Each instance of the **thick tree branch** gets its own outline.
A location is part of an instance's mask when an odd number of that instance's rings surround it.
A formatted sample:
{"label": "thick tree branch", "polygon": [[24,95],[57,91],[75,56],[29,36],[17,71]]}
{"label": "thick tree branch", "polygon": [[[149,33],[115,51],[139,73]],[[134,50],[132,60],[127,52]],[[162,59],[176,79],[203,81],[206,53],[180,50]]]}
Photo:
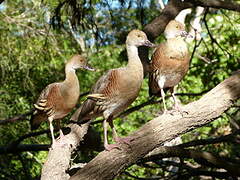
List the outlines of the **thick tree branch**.
{"label": "thick tree branch", "polygon": [[240,4],[232,2],[231,2],[228,0],[222,1],[224,0],[186,0],[184,1],[192,3],[195,6],[209,7],[213,8],[222,9],[230,10],[240,12]]}
{"label": "thick tree branch", "polygon": [[[21,141],[29,137],[33,137],[42,134],[51,132],[48,130],[44,130],[38,132],[30,133],[20,137],[19,138],[18,140],[14,141],[9,144],[5,146],[0,146],[0,154],[19,153],[19,152],[28,151],[48,151],[49,146],[51,145],[33,144],[20,144]],[[225,143],[223,142],[230,143],[238,143],[240,142],[240,138],[238,135],[240,134],[240,130],[239,129],[234,132],[230,134],[218,137],[205,139],[191,141],[183,144],[176,145],[176,147],[180,147],[182,148],[200,146],[219,143]],[[86,147],[90,148],[90,150],[93,144],[95,151],[97,146],[97,151],[100,150],[101,145],[97,145],[97,142],[101,141],[100,140],[100,136],[98,133],[96,136],[96,132],[88,130],[88,133],[84,140]],[[157,148],[150,152],[146,157],[157,153],[158,155],[161,151]],[[170,156],[169,155],[165,155],[163,152],[165,158]],[[84,148],[82,145],[80,149]],[[92,142],[88,142],[92,140]]]}
{"label": "thick tree branch", "polygon": [[64,180],[68,180],[70,176],[66,173],[66,171],[69,167],[69,163],[71,159],[71,154],[75,148],[79,145],[80,141],[82,141],[88,130],[91,121],[88,122],[80,126],[76,124],[69,124],[71,125],[67,126],[71,128],[71,132],[60,139],[57,139],[56,144],[54,148],[50,148],[47,160],[44,165],[42,170],[41,179],[42,180],[49,180],[49,177],[51,177],[51,180],[60,180],[58,179]]}
{"label": "thick tree branch", "polygon": [[205,125],[218,117],[232,105],[234,100],[238,99],[240,96],[240,71],[221,83],[197,101],[191,103],[183,107],[183,112],[188,112],[181,117],[181,114],[169,115],[171,114],[162,115],[145,124],[142,128],[135,132],[131,135],[134,139],[129,146],[122,144],[120,146],[122,150],[115,149],[109,152],[105,151],[102,152],[74,175],[70,179],[72,180],[77,179],[92,180],[96,179],[101,180],[112,179],[130,165],[134,163],[138,160],[157,147],[165,142],[174,138],[184,133]]}

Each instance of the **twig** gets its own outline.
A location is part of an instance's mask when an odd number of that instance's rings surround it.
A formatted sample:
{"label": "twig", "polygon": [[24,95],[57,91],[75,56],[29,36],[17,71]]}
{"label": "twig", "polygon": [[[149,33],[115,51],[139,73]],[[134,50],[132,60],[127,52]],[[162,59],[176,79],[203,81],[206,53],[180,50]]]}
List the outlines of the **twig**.
{"label": "twig", "polygon": [[197,47],[199,47],[202,41],[202,37],[199,42],[198,44],[197,42],[197,31],[194,27],[195,36],[194,37],[194,46],[190,59],[190,65],[194,56],[195,50],[196,52]]}
{"label": "twig", "polygon": [[196,53],[196,56],[200,59],[204,61],[205,63],[210,64],[213,62],[217,61],[215,60],[210,60],[209,58],[201,56],[200,54]]}
{"label": "twig", "polygon": [[138,180],[158,180],[163,177],[160,176],[151,177],[145,178],[147,177],[143,178],[139,177],[133,175],[126,171],[123,173],[130,177]]}
{"label": "twig", "polygon": [[206,17],[208,13],[209,9],[207,7],[206,10],[204,14],[203,20],[207,30],[209,36],[213,44],[214,42],[223,52],[225,55],[227,53],[229,56],[230,58],[232,56],[227,50],[222,48],[221,46],[213,36],[210,31],[207,23]]}

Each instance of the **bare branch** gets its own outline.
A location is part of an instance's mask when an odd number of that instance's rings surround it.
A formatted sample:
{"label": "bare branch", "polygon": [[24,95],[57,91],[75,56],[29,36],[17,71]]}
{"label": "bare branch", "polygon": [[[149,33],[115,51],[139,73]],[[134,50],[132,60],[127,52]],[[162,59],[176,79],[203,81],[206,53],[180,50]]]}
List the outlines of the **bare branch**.
{"label": "bare branch", "polygon": [[240,130],[238,130],[233,133],[226,135],[214,138],[210,138],[206,139],[197,140],[185,143],[177,145],[177,147],[190,147],[202,145],[213,144],[226,142],[229,143],[234,143],[238,142],[236,140],[237,137],[236,136],[240,134]]}
{"label": "bare branch", "polygon": [[199,150],[186,149],[179,147],[176,146],[172,147],[160,146],[162,147],[157,148],[143,159],[139,160],[140,163],[145,162],[158,160],[167,157],[175,157],[188,158],[192,158],[196,160],[199,162],[205,163],[206,162],[211,164],[215,166],[216,167],[225,169],[230,173],[235,176],[240,176],[240,168],[239,161],[234,163],[231,159],[211,154],[213,153],[198,151]]}
{"label": "bare branch", "polygon": [[234,177],[232,176],[234,175],[228,172],[209,171],[199,168],[194,168],[186,164],[181,163],[177,163],[173,161],[161,161],[165,166],[169,166],[171,165],[175,166],[180,167],[187,171],[187,174],[186,172],[182,172],[176,173],[170,177],[169,176],[165,179],[171,179],[176,176],[182,179],[188,179],[193,176],[209,176],[215,178],[226,179],[230,177]]}
{"label": "bare branch", "polygon": [[196,6],[208,7],[220,9],[224,9],[240,12],[240,4],[234,2],[219,0],[186,0],[184,1],[189,2]]}
{"label": "bare branch", "polygon": [[27,116],[32,115],[33,111],[33,110],[30,111],[24,114],[18,115],[14,117],[3,120],[0,120],[0,125],[4,125],[9,123],[13,123],[17,121],[21,121],[26,119]]}
{"label": "bare branch", "polygon": [[1,146],[0,149],[0,154],[7,154],[14,153],[18,153],[26,151],[48,151],[50,146],[51,145],[43,144],[20,144],[16,146],[7,145],[9,146]]}
{"label": "bare branch", "polygon": [[213,36],[211,33],[207,23],[206,17],[208,13],[208,9],[206,9],[206,11],[204,15],[203,20],[207,30],[209,36],[213,44],[214,42],[223,52],[225,55],[227,53],[229,56],[230,58],[232,56],[227,50],[222,48],[222,47]]}
{"label": "bare branch", "polygon": [[[41,178],[41,180],[49,180],[49,177],[51,177],[51,180],[60,180],[58,179],[64,180],[68,180],[69,176],[66,172],[67,169],[69,169],[69,163],[71,159],[71,154],[76,148],[83,139],[88,130],[91,121],[88,122],[80,126],[76,124],[71,124],[67,127],[71,128],[71,132],[63,137],[64,138],[57,139],[54,148],[50,148],[47,160],[44,165],[42,169]],[[61,158],[58,158],[60,154]]]}

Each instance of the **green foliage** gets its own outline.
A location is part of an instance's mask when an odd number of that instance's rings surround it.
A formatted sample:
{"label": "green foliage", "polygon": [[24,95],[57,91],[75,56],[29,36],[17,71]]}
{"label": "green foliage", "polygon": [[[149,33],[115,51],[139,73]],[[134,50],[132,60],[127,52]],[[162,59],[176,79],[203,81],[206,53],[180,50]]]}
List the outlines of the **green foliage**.
{"label": "green foliage", "polygon": [[[59,2],[46,0],[43,2],[39,0],[25,1],[16,0],[5,2],[0,13],[0,47],[1,51],[0,76],[0,121],[30,111],[34,102],[43,88],[50,83],[64,80],[64,64],[72,55],[83,51],[72,35],[68,23],[69,18],[68,11],[62,13],[61,18],[64,29],[53,29],[48,18],[53,16],[53,12]],[[83,71],[77,73],[80,80],[81,92],[87,92],[98,78],[109,69],[126,65],[126,57],[123,52],[126,33],[135,28],[142,29],[144,25],[148,23],[159,14],[159,10],[153,0],[141,4],[137,1],[132,1],[131,7],[128,3],[122,6],[119,4],[114,7],[109,6],[110,1],[103,1],[95,0],[91,4],[85,3],[85,14],[79,26],[77,24],[75,31],[78,36],[83,38],[86,44],[86,52],[90,64],[98,70],[94,73]],[[221,47],[213,43],[204,26],[203,31],[206,35],[196,52],[213,61],[207,64],[195,56],[192,60],[191,67],[187,75],[178,87],[178,92],[197,93],[213,88],[239,68],[239,39],[240,35],[239,28],[239,18],[237,13],[223,10],[207,14],[207,22],[211,33]],[[19,154],[10,154],[0,157],[0,179],[9,179],[15,177],[19,179],[29,179],[40,175],[42,163],[46,160],[47,152],[26,152]],[[120,135],[125,136],[136,130],[157,115],[162,108],[161,104],[147,106],[125,117],[116,119],[115,124]],[[182,138],[184,142],[225,134],[229,131],[229,117],[225,114],[209,125],[186,134]],[[19,137],[30,132],[28,116],[27,120],[0,126],[0,146],[5,146]],[[206,146],[201,150],[223,153],[230,157],[240,153],[227,143],[215,146]],[[158,169],[148,169],[135,165],[126,170],[130,173],[140,177],[144,177],[163,173]],[[131,106],[133,107],[149,100],[147,79],[145,79],[139,96]],[[50,138],[46,135],[25,139],[24,144],[45,144],[50,143]],[[201,97],[183,96],[179,98],[184,105]],[[133,179],[123,174],[116,179]],[[101,133],[102,127],[98,124],[94,128]],[[48,129],[48,123],[41,125],[41,129]],[[164,41],[161,36],[156,42]],[[194,43],[190,43],[190,49],[193,49]],[[168,100],[168,108],[173,104]],[[85,99],[81,97],[79,104]],[[228,111],[231,115],[234,110]],[[117,4],[119,1],[111,1]]]}

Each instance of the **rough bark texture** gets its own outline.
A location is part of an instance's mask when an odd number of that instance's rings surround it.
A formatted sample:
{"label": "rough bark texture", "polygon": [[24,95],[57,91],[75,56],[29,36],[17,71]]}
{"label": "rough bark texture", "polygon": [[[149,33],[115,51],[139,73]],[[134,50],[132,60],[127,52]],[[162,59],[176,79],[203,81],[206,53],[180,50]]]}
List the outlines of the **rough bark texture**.
{"label": "rough bark texture", "polygon": [[120,146],[122,150],[115,149],[109,152],[104,151],[99,154],[83,168],[70,178],[72,180],[103,180],[112,179],[126,168],[166,141],[170,140],[182,134],[207,124],[213,121],[232,105],[233,101],[240,97],[240,71],[234,75],[221,83],[200,99],[183,107],[184,113],[183,117],[179,114],[171,115],[169,114],[160,116],[147,123],[140,129],[131,135],[134,139],[129,146],[123,144]]}
{"label": "rough bark texture", "polygon": [[76,124],[72,124],[68,126],[71,128],[71,132],[60,139],[57,139],[56,144],[54,148],[50,148],[47,161],[45,163],[43,167],[41,176],[41,180],[66,180],[70,178],[70,177],[66,172],[66,171],[69,167],[70,160],[71,158],[71,154],[73,151],[79,144],[83,139],[85,135],[87,132],[90,122],[89,120],[89,122],[84,124],[80,126]]}

